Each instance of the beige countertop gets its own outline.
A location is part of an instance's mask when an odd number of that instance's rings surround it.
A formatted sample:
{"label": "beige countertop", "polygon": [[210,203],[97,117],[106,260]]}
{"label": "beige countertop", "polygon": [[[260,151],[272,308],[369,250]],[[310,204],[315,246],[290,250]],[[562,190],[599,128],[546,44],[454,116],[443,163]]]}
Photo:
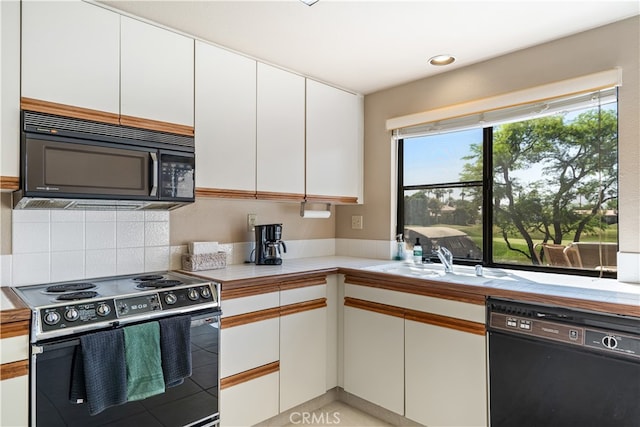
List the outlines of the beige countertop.
{"label": "beige countertop", "polygon": [[[638,315],[640,315],[640,284],[624,283],[613,279],[513,270],[484,268],[484,272],[487,277],[499,276],[498,278],[479,281],[471,273],[465,276],[447,275],[425,277],[432,282],[451,282],[468,287],[469,292],[489,294],[502,294],[506,291],[518,292],[526,298],[526,294],[545,295],[556,297],[638,307]],[[344,270],[353,270],[372,273],[385,273],[385,270],[392,270],[397,266],[401,266],[406,262],[334,256],[284,260],[281,266],[261,266],[250,264],[229,265],[223,269],[201,271],[190,273],[213,280],[226,284],[240,284],[244,281],[251,282],[258,278],[268,278],[274,276],[292,275],[317,271]],[[473,272],[473,267],[456,265],[454,271]],[[435,270],[443,268],[439,263],[427,266]],[[399,278],[406,278],[406,276],[395,276]],[[414,281],[420,277],[413,276]]]}

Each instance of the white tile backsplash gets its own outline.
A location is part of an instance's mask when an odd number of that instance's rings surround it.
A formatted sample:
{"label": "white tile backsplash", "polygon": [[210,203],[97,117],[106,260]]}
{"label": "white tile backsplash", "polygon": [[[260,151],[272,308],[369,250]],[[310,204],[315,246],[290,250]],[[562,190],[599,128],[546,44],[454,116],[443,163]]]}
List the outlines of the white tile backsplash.
{"label": "white tile backsplash", "polygon": [[50,222],[50,210],[12,210],[12,219],[13,223],[34,222]]}
{"label": "white tile backsplash", "polygon": [[39,253],[17,254],[14,253],[12,257],[12,285],[20,285],[42,283],[50,282],[50,252],[41,252]]}
{"label": "white tile backsplash", "polygon": [[157,271],[166,270],[170,264],[170,246],[156,246],[154,247],[144,247],[144,268],[145,272],[152,272]]}
{"label": "white tile backsplash", "polygon": [[12,286],[89,278],[122,274],[135,274],[150,271],[166,270],[171,268],[171,252],[169,244],[170,225],[168,212],[93,211],[15,210],[12,214],[12,232],[13,254],[3,259],[0,277],[2,286]]}
{"label": "white tile backsplash", "polygon": [[131,274],[142,272],[144,272],[145,250],[144,246],[137,248],[119,248],[116,252],[116,270],[118,275]]}
{"label": "white tile backsplash", "polygon": [[85,211],[85,219],[87,223],[92,222],[114,222],[115,224],[116,218],[116,211]]}
{"label": "white tile backsplash", "polygon": [[82,223],[85,219],[85,211],[70,211],[58,210],[54,210],[50,212],[51,218],[51,222],[78,222]]}
{"label": "white tile backsplash", "polygon": [[51,252],[61,251],[84,250],[85,246],[85,229],[84,222],[53,222],[50,224],[51,228]]}
{"label": "white tile backsplash", "polygon": [[86,278],[95,277],[113,276],[117,274],[116,261],[116,248],[106,249],[86,250],[85,255],[85,272]]}
{"label": "white tile backsplash", "polygon": [[13,227],[12,245],[14,254],[24,254],[50,251],[50,222],[14,222]]}
{"label": "white tile backsplash", "polygon": [[75,251],[53,252],[51,254],[51,272],[50,281],[54,282],[76,280],[85,278],[85,255],[84,250],[79,250]]}
{"label": "white tile backsplash", "polygon": [[145,226],[145,222],[125,221],[118,221],[116,227],[116,247],[119,248],[143,247],[145,242],[144,238]]}
{"label": "white tile backsplash", "polygon": [[169,222],[149,221],[144,222],[144,246],[169,246]]}
{"label": "white tile backsplash", "polygon": [[116,249],[116,221],[103,221],[101,222],[87,222],[85,225],[85,247],[87,250],[102,249]]}

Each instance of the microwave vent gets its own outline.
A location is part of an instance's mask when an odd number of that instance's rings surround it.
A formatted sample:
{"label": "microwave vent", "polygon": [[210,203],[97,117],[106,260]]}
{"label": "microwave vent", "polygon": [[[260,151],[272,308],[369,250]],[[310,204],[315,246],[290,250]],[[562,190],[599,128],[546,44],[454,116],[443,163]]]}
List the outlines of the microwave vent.
{"label": "microwave vent", "polygon": [[47,129],[39,132],[48,133],[48,129],[55,129],[58,131],[66,131],[67,135],[72,137],[78,134],[89,134],[105,138],[124,138],[133,141],[148,142],[172,146],[179,146],[194,149],[195,145],[193,137],[143,129],[79,119],[29,111],[24,111],[24,118],[23,129],[38,132],[38,128],[42,128]]}
{"label": "microwave vent", "polygon": [[73,202],[72,200],[52,199],[40,199],[38,198],[32,199],[24,198],[26,199],[21,199],[17,206],[13,208],[20,209],[67,209]]}

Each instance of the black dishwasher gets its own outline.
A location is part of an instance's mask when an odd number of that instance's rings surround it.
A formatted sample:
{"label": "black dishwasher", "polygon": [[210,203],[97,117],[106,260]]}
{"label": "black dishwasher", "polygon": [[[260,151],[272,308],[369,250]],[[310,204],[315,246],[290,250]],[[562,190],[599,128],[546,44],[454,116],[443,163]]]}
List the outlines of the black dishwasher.
{"label": "black dishwasher", "polygon": [[557,427],[586,426],[602,427],[613,426],[640,426],[640,318],[578,310],[495,298],[487,300],[490,418],[492,427],[532,426]]}

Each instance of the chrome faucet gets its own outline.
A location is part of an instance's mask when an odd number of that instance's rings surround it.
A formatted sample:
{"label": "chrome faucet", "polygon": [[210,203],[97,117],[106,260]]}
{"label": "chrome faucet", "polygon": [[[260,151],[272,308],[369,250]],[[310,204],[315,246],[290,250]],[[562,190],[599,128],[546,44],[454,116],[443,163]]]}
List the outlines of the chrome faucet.
{"label": "chrome faucet", "polygon": [[435,252],[445,269],[445,273],[449,273],[453,272],[453,255],[446,247],[438,246],[435,248]]}

